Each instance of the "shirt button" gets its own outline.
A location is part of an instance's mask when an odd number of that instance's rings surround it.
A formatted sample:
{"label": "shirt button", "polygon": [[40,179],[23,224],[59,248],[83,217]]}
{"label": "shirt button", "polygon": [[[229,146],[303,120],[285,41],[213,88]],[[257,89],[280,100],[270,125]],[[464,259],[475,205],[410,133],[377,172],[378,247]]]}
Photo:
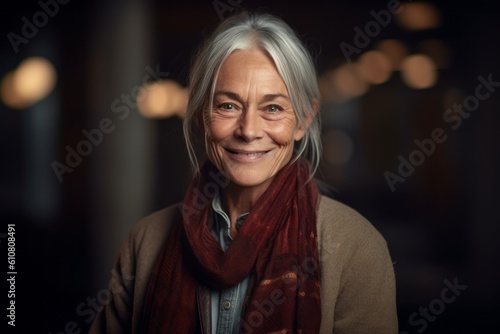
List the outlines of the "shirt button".
{"label": "shirt button", "polygon": [[225,302],[224,300],[222,307],[223,305],[224,310],[229,310],[231,306],[231,302],[227,300]]}

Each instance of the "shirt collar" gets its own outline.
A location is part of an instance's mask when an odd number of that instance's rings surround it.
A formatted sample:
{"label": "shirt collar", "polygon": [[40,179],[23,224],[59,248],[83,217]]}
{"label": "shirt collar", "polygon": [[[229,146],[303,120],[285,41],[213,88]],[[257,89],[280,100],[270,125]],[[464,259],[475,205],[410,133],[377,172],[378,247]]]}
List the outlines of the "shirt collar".
{"label": "shirt collar", "polygon": [[[224,211],[222,208],[220,193],[220,192],[215,195],[215,196],[212,202],[212,208],[216,214],[216,222],[217,220],[216,228],[220,228],[221,220],[225,222],[226,228],[230,229],[230,220],[228,216]],[[249,215],[249,212],[241,214],[237,217],[236,222],[236,230],[238,231],[246,217]],[[224,219],[219,219],[222,218]]]}

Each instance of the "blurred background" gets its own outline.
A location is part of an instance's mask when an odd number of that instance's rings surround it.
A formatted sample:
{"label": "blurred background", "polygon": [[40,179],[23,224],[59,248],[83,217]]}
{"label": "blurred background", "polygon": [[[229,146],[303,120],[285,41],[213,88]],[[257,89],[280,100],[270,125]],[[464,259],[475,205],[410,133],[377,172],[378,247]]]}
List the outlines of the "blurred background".
{"label": "blurred background", "polygon": [[[324,156],[317,177],[336,190],[331,196],[353,207],[369,219],[387,240],[396,273],[400,332],[409,333],[497,333],[500,290],[499,195],[500,147],[497,133],[500,126],[500,43],[499,6],[492,1],[457,2],[389,1],[308,1],[302,2],[237,0],[203,1],[93,1],[44,0],[11,2],[2,6],[0,61],[0,199],[0,249],[7,255],[6,224],[16,224],[17,271],[16,292],[16,330],[52,333],[87,332],[95,310],[107,300],[107,283],[121,243],[135,222],[150,213],[181,200],[191,175],[181,127],[187,92],[186,86],[191,58],[200,43],[222,19],[241,9],[258,10],[278,15],[295,29],[314,55],[323,102],[321,110]],[[442,297],[446,286],[461,285],[453,301]]]}

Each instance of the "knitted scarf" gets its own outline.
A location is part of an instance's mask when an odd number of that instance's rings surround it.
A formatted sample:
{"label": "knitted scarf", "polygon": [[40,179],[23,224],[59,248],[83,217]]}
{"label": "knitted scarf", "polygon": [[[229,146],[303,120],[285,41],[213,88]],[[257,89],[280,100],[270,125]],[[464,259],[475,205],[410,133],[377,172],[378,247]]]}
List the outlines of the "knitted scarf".
{"label": "knitted scarf", "polygon": [[198,333],[200,329],[196,297],[196,285],[201,284],[213,289],[226,289],[236,285],[249,275],[255,275],[255,281],[241,321],[241,332],[246,333],[318,333],[321,321],[320,276],[316,223],[316,209],[318,194],[314,181],[308,182],[309,168],[306,162],[299,160],[284,167],[276,176],[268,188],[256,202],[225,253],[207,227],[208,217],[212,215],[211,200],[220,189],[220,173],[212,163],[207,161],[192,182],[182,204],[182,221],[173,225],[166,242],[154,266],[146,297],[142,333]]}

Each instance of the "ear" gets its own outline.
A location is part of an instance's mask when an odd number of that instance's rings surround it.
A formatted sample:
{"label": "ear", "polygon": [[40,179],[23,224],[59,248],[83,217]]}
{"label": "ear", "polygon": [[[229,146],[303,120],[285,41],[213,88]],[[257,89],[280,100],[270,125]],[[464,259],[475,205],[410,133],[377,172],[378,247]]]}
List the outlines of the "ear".
{"label": "ear", "polygon": [[305,129],[301,124],[297,124],[299,125],[295,131],[294,137],[294,140],[297,141],[301,140],[304,136],[308,127],[309,127],[313,120],[317,115],[319,111],[319,101],[315,98],[312,102],[311,106],[312,110],[312,114],[307,115],[306,114],[304,119],[305,123]]}

